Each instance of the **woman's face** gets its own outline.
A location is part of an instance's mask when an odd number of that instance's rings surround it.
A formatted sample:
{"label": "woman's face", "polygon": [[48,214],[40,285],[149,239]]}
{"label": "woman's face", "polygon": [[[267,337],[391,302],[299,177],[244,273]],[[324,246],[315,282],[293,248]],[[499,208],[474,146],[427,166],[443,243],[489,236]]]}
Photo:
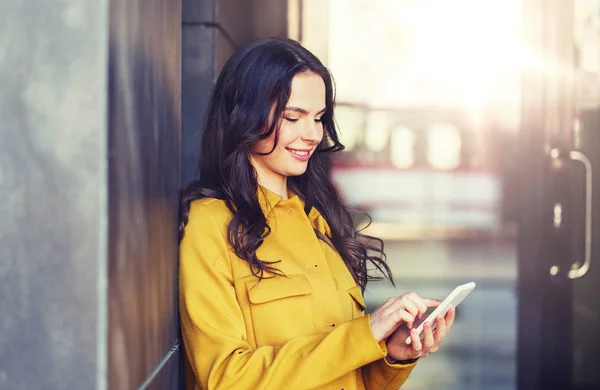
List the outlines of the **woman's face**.
{"label": "woman's face", "polygon": [[259,183],[270,189],[280,188],[288,176],[300,176],[306,171],[309,159],[323,138],[324,129],[321,120],[326,108],[326,93],[324,81],[320,76],[313,73],[303,73],[295,76],[292,81],[291,88],[291,94],[279,122],[278,143],[272,153],[266,155],[256,154],[270,152],[273,148],[275,137],[275,130],[268,139],[257,142],[252,148],[251,161],[257,172]]}

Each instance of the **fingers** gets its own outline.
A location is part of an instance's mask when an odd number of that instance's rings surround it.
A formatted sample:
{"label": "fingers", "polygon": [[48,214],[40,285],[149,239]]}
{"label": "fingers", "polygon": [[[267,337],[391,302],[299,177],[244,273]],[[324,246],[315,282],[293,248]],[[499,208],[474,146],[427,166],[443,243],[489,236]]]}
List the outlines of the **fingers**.
{"label": "fingers", "polygon": [[409,329],[413,327],[415,318],[419,312],[417,305],[410,299],[404,297],[393,298],[389,299],[370,315],[370,321],[371,329],[377,341],[383,340],[395,331],[403,321]]}
{"label": "fingers", "polygon": [[414,322],[415,318],[419,315],[419,310],[416,304],[412,300],[405,296],[395,298],[393,302],[386,308],[386,313],[393,315],[398,324],[401,320],[406,323],[409,329],[413,327]]}
{"label": "fingers", "polygon": [[415,326],[415,321],[417,317],[422,318],[428,308],[439,306],[440,301],[429,299],[423,299],[418,294],[411,292],[395,298],[391,298],[387,300],[377,309],[370,315],[370,322],[373,333],[379,342],[391,334],[404,322],[409,330]]}
{"label": "fingers", "polygon": [[437,300],[421,298],[416,292],[410,292],[399,297],[390,299],[381,307],[387,307],[387,310],[392,311],[404,310],[411,314],[413,318],[407,321],[406,316],[401,316],[402,320],[406,323],[409,329],[413,329],[415,317],[422,318],[430,307],[437,307],[441,302]]}
{"label": "fingers", "polygon": [[434,353],[438,351],[442,342],[453,323],[455,318],[455,310],[453,307],[448,310],[446,317],[441,317],[436,318],[436,329],[434,335],[434,344],[429,352]]}
{"label": "fingers", "polygon": [[453,324],[455,319],[456,312],[456,309],[453,307],[452,307],[447,311],[445,320],[448,331]]}
{"label": "fingers", "polygon": [[442,318],[441,316],[436,319],[436,330],[434,336],[434,345],[432,349],[431,350],[432,353],[437,352],[437,351],[447,332],[447,326],[446,321],[443,316]]}
{"label": "fingers", "polygon": [[429,353],[434,346],[435,342],[435,340],[433,334],[433,328],[431,323],[426,323],[423,330],[423,334],[424,336],[423,341],[422,352]]}
{"label": "fingers", "polygon": [[[426,323],[423,327],[422,336],[418,335],[415,329],[410,330],[411,346],[412,351],[409,353],[415,357],[425,357],[438,351],[442,342],[447,334],[455,319],[455,308],[451,307],[447,312],[445,316],[440,316],[436,318],[434,323]],[[438,305],[439,301],[423,299],[423,300],[427,305],[431,304]]]}
{"label": "fingers", "polygon": [[392,297],[394,298],[388,298],[380,307],[380,309],[384,309],[388,308],[397,301],[398,298],[396,297]]}
{"label": "fingers", "polygon": [[412,293],[405,294],[403,297],[414,304],[418,311],[419,312],[415,315],[418,316],[423,316],[426,312],[428,307],[424,299],[420,297],[417,293],[411,292]]}
{"label": "fingers", "polygon": [[395,316],[396,323],[400,323],[402,321],[406,322],[408,324],[409,328],[411,328],[415,318],[413,314],[403,309],[399,309],[394,312]]}
{"label": "fingers", "polygon": [[428,299],[423,299],[424,303],[428,306],[426,307],[433,308],[438,307],[441,303],[442,302],[438,300]]}
{"label": "fingers", "polygon": [[412,316],[412,317],[411,321],[407,322],[407,325],[409,329],[413,329],[415,319],[419,316],[420,311],[417,305],[414,301],[409,298],[405,297],[407,298],[402,298],[404,307]]}
{"label": "fingers", "polygon": [[437,300],[422,298],[415,292],[411,292],[396,298],[390,298],[380,307],[385,308],[390,308],[393,306],[401,306],[416,316],[421,316],[425,314],[428,308],[434,308],[438,306],[441,302]]}
{"label": "fingers", "polygon": [[422,344],[420,337],[416,330],[417,329],[412,329],[410,333],[411,341],[411,345],[415,356],[420,356],[423,347]]}

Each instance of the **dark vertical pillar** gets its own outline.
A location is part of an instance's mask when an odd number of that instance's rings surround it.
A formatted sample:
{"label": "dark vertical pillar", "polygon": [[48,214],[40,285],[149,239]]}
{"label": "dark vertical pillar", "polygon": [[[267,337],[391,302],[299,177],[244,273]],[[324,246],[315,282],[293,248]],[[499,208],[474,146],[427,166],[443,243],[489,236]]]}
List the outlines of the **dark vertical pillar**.
{"label": "dark vertical pillar", "polygon": [[210,93],[218,74],[217,57],[217,40],[219,32],[215,27],[209,27],[210,23],[216,23],[216,0],[183,0],[182,37],[182,165],[182,174],[181,181],[184,185],[198,177],[198,165],[201,135],[205,118],[204,116]]}
{"label": "dark vertical pillar", "polygon": [[59,2],[36,0],[10,0],[0,4],[0,388],[14,390],[37,389],[106,389],[106,344],[107,178],[106,143],[108,42],[107,37],[107,1],[64,0]]}
{"label": "dark vertical pillar", "polygon": [[108,101],[109,105],[109,320],[109,389],[159,388],[174,389],[179,387],[178,362],[180,351],[178,347],[177,274],[178,245],[177,235],[178,188],[180,179],[181,41],[181,2],[168,0],[140,0],[122,1],[112,0],[110,4],[109,42],[110,48]]}
{"label": "dark vertical pillar", "polygon": [[185,184],[198,177],[198,167],[200,141],[205,119],[205,112],[212,88],[224,63],[238,47],[256,38],[287,35],[287,2],[278,0],[249,0],[245,1],[229,0],[183,0],[182,43],[182,183]]}
{"label": "dark vertical pillar", "polygon": [[594,388],[600,386],[600,352],[597,347],[600,343],[600,328],[598,324],[600,317],[600,254],[600,236],[597,232],[600,225],[600,109],[589,107],[579,112],[580,130],[578,135],[579,141],[576,149],[582,152],[589,158],[592,169],[592,204],[591,210],[586,210],[585,199],[585,171],[583,164],[577,163],[577,172],[573,176],[571,192],[576,203],[574,208],[575,214],[573,250],[572,262],[580,266],[584,263],[585,253],[585,220],[587,212],[591,212],[592,222],[592,255],[590,268],[583,277],[573,282],[573,327],[572,331],[573,343],[573,388]]}

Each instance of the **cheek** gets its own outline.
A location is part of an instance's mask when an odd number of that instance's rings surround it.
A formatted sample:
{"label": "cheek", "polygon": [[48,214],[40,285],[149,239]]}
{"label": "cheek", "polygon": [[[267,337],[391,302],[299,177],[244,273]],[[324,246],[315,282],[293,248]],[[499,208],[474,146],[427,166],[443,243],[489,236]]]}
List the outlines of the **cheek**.
{"label": "cheek", "polygon": [[252,148],[252,153],[270,153],[267,155],[260,155],[254,156],[264,159],[270,159],[278,155],[280,151],[281,147],[281,139],[278,145],[274,149],[274,137],[268,137],[270,138],[257,142]]}
{"label": "cheek", "polygon": [[325,128],[323,124],[321,124],[320,127],[321,131],[320,132],[320,137],[319,142],[320,142],[324,139],[326,132]]}
{"label": "cheek", "polygon": [[298,133],[299,131],[295,124],[291,123],[287,123],[286,121],[283,121],[280,127],[279,132],[278,143],[278,147],[283,149],[287,146],[295,142],[299,136]]}
{"label": "cheek", "polygon": [[[261,156],[263,158],[272,158],[278,151],[283,143],[282,136],[285,137],[286,132],[285,127],[281,122],[276,126],[278,126],[268,138],[257,142],[251,149],[253,153],[268,153],[273,152],[269,155]],[[275,136],[277,132],[278,144],[274,149]]]}
{"label": "cheek", "polygon": [[[252,147],[252,152],[255,153],[267,153],[272,149],[273,143],[271,140],[265,140],[255,143]],[[262,156],[256,156],[259,157],[264,157]]]}
{"label": "cheek", "polygon": [[[266,159],[275,158],[283,152],[286,146],[292,144],[298,138],[297,129],[292,125],[283,121],[279,124],[278,135],[278,144],[274,149],[275,133],[274,133],[267,139],[257,142],[252,148],[252,152],[257,153],[266,153],[273,152],[268,155],[262,156],[259,156]],[[321,136],[323,136],[323,132],[321,132]]]}

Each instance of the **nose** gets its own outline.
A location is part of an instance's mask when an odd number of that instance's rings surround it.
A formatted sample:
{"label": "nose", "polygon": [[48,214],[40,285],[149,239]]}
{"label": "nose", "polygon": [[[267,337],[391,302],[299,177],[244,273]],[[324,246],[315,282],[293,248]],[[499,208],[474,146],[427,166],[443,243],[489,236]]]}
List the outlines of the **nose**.
{"label": "nose", "polygon": [[305,127],[302,137],[303,141],[307,143],[312,145],[317,144],[322,141],[323,135],[323,127],[322,123],[311,120],[307,120],[308,124]]}

